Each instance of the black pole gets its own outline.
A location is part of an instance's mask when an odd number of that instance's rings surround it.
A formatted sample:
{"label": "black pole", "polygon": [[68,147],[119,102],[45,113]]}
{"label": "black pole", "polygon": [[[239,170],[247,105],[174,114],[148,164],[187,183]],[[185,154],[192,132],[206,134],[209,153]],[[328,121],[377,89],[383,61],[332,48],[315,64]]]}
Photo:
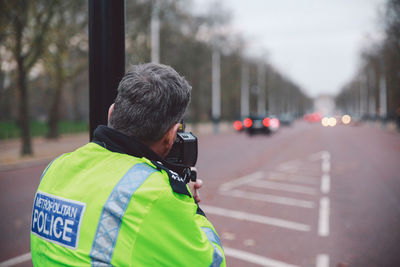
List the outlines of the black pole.
{"label": "black pole", "polygon": [[107,125],[107,120],[108,108],[114,101],[117,93],[117,89],[119,82],[123,76],[125,71],[125,0],[89,0],[89,99],[90,135],[90,139],[92,139],[94,131],[98,125]]}

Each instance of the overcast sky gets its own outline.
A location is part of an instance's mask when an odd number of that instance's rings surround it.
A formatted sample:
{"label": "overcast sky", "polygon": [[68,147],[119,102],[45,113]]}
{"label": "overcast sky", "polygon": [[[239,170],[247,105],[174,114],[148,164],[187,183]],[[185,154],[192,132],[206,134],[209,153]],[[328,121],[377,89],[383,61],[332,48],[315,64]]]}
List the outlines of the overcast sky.
{"label": "overcast sky", "polygon": [[[379,24],[378,8],[383,9],[385,0],[221,0],[224,7],[232,12],[233,18],[232,24],[235,30],[240,31],[248,42],[248,53],[251,54],[267,52],[267,58],[282,73],[286,75],[299,85],[312,97],[322,93],[334,94],[338,92],[343,85],[353,77],[359,64],[359,55],[362,47],[366,47],[371,41],[382,39],[382,28]],[[195,0],[196,12],[204,12],[213,0]]]}

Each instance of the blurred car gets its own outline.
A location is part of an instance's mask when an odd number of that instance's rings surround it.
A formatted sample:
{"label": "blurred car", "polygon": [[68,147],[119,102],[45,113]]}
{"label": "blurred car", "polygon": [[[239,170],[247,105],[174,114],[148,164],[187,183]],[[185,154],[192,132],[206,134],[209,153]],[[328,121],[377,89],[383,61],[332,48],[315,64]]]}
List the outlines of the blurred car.
{"label": "blurred car", "polygon": [[[242,123],[242,127],[244,131],[250,135],[252,135],[258,133],[269,134],[274,131],[276,131],[279,127],[279,122],[278,118],[269,116],[259,116],[253,115],[245,118]],[[238,129],[240,128],[238,123],[234,122],[238,125]]]}
{"label": "blurred car", "polygon": [[233,126],[235,130],[235,131],[239,132],[243,132],[244,128],[243,126],[243,122],[240,120],[236,120],[235,122],[234,120]]}
{"label": "blurred car", "polygon": [[279,116],[279,120],[280,124],[286,126],[290,126],[292,123],[294,119],[295,118],[291,115],[287,113],[283,114]]}
{"label": "blurred car", "polygon": [[321,114],[317,112],[313,112],[315,113],[309,114],[304,115],[304,120],[306,120],[308,122],[313,123],[317,122],[321,122],[322,118]]}

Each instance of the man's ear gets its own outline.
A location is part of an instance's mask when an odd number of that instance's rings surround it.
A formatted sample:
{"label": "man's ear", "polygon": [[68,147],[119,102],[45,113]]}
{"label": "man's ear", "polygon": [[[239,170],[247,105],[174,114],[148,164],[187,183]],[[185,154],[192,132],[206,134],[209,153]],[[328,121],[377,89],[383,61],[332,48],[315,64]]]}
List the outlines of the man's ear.
{"label": "man's ear", "polygon": [[108,121],[110,121],[110,119],[112,112],[113,112],[115,103],[114,103],[109,107],[108,114]]}
{"label": "man's ear", "polygon": [[174,124],[168,131],[165,136],[164,142],[168,143],[169,147],[170,145],[169,149],[170,149],[175,141],[178,129],[179,129],[179,124]]}
{"label": "man's ear", "polygon": [[166,157],[170,151],[175,141],[178,129],[179,129],[179,124],[173,124],[175,125],[171,126],[161,139],[153,143],[147,144],[152,150],[162,158]]}
{"label": "man's ear", "polygon": [[177,134],[177,132],[179,128],[179,124],[174,124],[167,132],[162,139],[163,153],[163,157],[167,156],[171,149],[175,141]]}

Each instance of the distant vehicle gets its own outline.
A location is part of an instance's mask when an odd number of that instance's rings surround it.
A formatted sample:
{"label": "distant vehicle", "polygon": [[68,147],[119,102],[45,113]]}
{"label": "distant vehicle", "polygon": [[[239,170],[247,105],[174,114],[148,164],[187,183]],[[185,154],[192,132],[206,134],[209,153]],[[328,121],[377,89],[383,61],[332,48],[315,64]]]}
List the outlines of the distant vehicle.
{"label": "distant vehicle", "polygon": [[322,117],[320,113],[316,112],[315,113],[309,114],[304,115],[304,120],[306,120],[306,121],[311,123],[316,122],[321,122]]}
{"label": "distant vehicle", "polygon": [[292,123],[294,119],[295,118],[291,115],[287,113],[285,114],[283,114],[279,116],[279,120],[280,124],[286,126],[290,126]]}
{"label": "distant vehicle", "polygon": [[233,124],[234,129],[238,132],[242,132],[244,130],[243,123],[241,120],[236,120]]}
{"label": "distant vehicle", "polygon": [[235,121],[234,123],[234,127],[236,131],[244,131],[250,135],[252,135],[258,133],[269,134],[272,132],[276,131],[279,127],[279,119],[275,117],[269,116],[268,117],[264,116],[257,116],[254,115],[246,117],[243,121]]}
{"label": "distant vehicle", "polygon": [[270,119],[269,117],[255,116],[249,116],[243,120],[243,124],[246,132],[250,135],[257,133],[271,134],[270,125]]}

